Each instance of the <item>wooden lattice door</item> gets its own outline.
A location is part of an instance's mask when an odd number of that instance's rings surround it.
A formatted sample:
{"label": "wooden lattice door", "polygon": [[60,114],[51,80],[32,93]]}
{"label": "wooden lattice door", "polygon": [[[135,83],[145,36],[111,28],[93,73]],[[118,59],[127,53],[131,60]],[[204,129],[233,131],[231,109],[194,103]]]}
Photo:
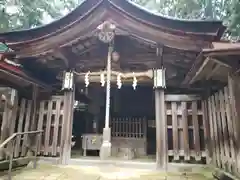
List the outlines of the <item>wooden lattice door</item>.
{"label": "wooden lattice door", "polygon": [[41,139],[41,143],[40,154],[46,156],[59,156],[61,149],[60,150],[61,141],[63,134],[62,130],[64,109],[64,96],[52,96],[51,99],[41,101],[40,104],[38,120],[38,129],[42,129],[45,131],[44,132]]}

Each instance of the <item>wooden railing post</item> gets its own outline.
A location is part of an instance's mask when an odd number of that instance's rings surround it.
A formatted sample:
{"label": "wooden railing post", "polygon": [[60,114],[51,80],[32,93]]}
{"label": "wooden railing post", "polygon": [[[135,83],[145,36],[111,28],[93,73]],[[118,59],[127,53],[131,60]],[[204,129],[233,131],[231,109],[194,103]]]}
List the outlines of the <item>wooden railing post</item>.
{"label": "wooden railing post", "polygon": [[8,176],[8,180],[9,180],[13,179],[11,177],[12,166],[14,153],[15,143],[15,136],[14,139],[11,141],[10,150],[9,158],[10,156],[9,160],[10,162],[9,163]]}
{"label": "wooden railing post", "polygon": [[[15,150],[16,143],[20,135],[20,138],[23,135],[28,135],[26,136],[35,135],[37,138],[43,131],[41,130],[39,131],[35,131],[23,132],[15,133],[8,138],[2,143],[0,145],[0,150],[4,150],[5,152],[9,157],[9,164],[8,175],[8,179],[11,180],[11,174],[13,161]],[[31,146],[31,142],[30,145],[28,148],[33,151],[34,151]],[[37,151],[38,149],[36,148],[35,150],[35,156],[37,156]],[[36,157],[35,160],[34,168],[36,168]],[[36,142],[37,145],[35,146],[37,147],[38,146],[38,142]],[[6,145],[8,148],[5,148]],[[9,152],[8,150],[9,149]]]}

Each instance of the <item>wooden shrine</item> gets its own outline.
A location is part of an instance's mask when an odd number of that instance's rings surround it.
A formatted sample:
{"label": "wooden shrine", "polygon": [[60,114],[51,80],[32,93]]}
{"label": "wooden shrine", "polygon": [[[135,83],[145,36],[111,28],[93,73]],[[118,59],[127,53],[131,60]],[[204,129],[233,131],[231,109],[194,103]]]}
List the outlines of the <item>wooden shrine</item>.
{"label": "wooden shrine", "polygon": [[[148,156],[155,157],[157,167],[167,169],[169,162],[191,162],[207,164],[213,164],[217,167],[228,171],[235,175],[239,176],[238,120],[238,95],[239,57],[240,47],[238,43],[221,42],[221,37],[225,29],[221,21],[188,21],[168,18],[160,15],[151,13],[131,2],[126,0],[86,0],[68,15],[50,24],[33,29],[0,34],[0,38],[15,52],[15,56],[10,58],[16,63],[20,64],[24,74],[16,76],[17,69],[6,70],[0,62],[1,83],[17,90],[22,102],[12,104],[19,108],[18,115],[10,118],[12,122],[16,121],[19,127],[1,137],[1,143],[13,132],[32,130],[44,131],[40,139],[38,157],[53,157],[58,158],[60,164],[68,164],[71,157],[71,152],[77,150],[79,154],[87,156],[90,150],[96,150],[103,161],[113,156],[126,159],[142,158]],[[33,98],[35,105],[31,106]],[[21,128],[25,122],[26,128]],[[24,147],[21,156],[25,154]],[[28,96],[33,92],[33,96]]]}

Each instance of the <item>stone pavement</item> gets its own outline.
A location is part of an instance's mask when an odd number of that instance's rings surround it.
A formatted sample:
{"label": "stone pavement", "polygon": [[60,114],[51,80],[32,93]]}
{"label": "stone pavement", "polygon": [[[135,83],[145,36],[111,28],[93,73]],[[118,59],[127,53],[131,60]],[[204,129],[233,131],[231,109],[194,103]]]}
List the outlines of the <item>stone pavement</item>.
{"label": "stone pavement", "polygon": [[[42,165],[38,165],[37,169],[33,169],[29,166],[15,171],[13,173],[13,180],[109,180],[113,179],[116,180],[123,180],[127,179],[136,180],[213,180],[210,170],[206,170],[198,174],[196,173],[186,173],[182,172],[173,174],[172,172],[167,174],[149,170],[144,170],[129,168],[121,168],[111,165],[101,166],[57,166],[45,164],[40,164]],[[1,177],[0,176],[0,180],[5,180],[7,176],[5,175]]]}

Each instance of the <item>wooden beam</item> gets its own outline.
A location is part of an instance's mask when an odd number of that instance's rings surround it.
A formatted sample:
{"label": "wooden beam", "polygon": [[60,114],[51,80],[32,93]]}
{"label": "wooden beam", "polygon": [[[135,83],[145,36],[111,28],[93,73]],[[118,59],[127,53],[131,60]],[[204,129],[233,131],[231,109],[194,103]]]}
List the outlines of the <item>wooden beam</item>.
{"label": "wooden beam", "polygon": [[209,59],[215,62],[220,65],[230,68],[232,68],[232,66],[226,63],[221,61],[221,60],[214,58],[210,57],[212,58]]}
{"label": "wooden beam", "polygon": [[208,80],[218,71],[221,66],[222,65],[217,64],[210,73],[206,75],[206,80]]}
{"label": "wooden beam", "polygon": [[195,75],[197,71],[201,65],[204,60],[205,60],[201,51],[196,58],[196,59],[193,64],[189,71],[187,73],[184,80],[180,83],[183,85],[189,85],[189,83],[194,75]]}
{"label": "wooden beam", "polygon": [[165,97],[165,101],[171,101],[169,102],[174,101],[174,102],[179,101],[177,102],[186,101],[184,102],[188,101],[192,101],[201,100],[201,96],[197,95],[193,95],[189,94],[190,95],[176,94],[166,94]]}
{"label": "wooden beam", "polygon": [[194,81],[200,74],[206,66],[208,63],[210,59],[208,58],[206,58],[203,62],[202,64],[195,74],[190,81],[189,84],[192,84]]}
{"label": "wooden beam", "polygon": [[223,56],[236,55],[240,55],[240,49],[238,48],[236,49],[229,49],[221,50],[213,52],[206,52],[205,50],[204,55],[209,56]]}
{"label": "wooden beam", "polygon": [[69,62],[70,60],[69,59],[64,52],[58,49],[56,50],[54,50],[54,56],[55,56],[61,59],[64,63],[67,68],[69,67]]}

